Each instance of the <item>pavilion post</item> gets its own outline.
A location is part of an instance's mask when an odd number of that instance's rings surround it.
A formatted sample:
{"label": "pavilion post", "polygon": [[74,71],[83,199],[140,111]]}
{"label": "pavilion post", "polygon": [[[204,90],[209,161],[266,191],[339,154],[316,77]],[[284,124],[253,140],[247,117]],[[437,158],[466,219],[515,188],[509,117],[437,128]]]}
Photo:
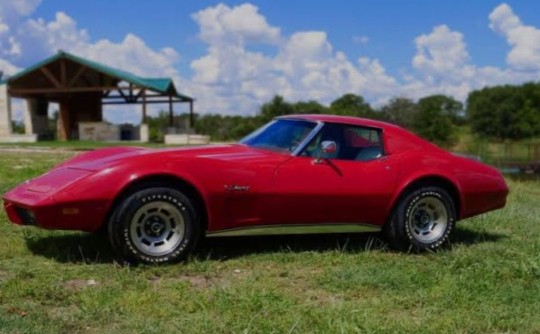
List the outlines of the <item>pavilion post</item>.
{"label": "pavilion post", "polygon": [[191,100],[189,101],[190,109],[190,113],[189,117],[190,124],[190,128],[193,128],[194,126],[194,115],[193,104],[193,100]]}
{"label": "pavilion post", "polygon": [[59,103],[59,124],[57,135],[57,139],[60,141],[66,141],[70,139],[70,121],[71,123],[70,115],[69,100],[63,98]]}
{"label": "pavilion post", "polygon": [[173,96],[169,95],[169,126],[172,127],[174,126],[173,113],[173,108],[172,97]]}
{"label": "pavilion post", "polygon": [[146,95],[146,91],[144,88],[142,91],[142,122],[144,125],[147,121],[147,110]]}

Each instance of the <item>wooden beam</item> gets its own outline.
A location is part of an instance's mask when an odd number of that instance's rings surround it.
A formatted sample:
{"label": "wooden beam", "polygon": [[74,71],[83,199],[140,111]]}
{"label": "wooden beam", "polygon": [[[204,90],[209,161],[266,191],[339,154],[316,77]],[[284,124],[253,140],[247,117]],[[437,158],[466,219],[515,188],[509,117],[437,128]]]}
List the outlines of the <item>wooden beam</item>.
{"label": "wooden beam", "polygon": [[43,74],[48,78],[55,87],[59,88],[62,86],[61,84],[46,67],[41,67],[40,69]]}
{"label": "wooden beam", "polygon": [[65,59],[61,59],[60,62],[60,81],[62,86],[65,87],[67,82],[66,73],[66,63]]}
{"label": "wooden beam", "polygon": [[194,114],[193,101],[191,101],[189,102],[190,108],[190,112],[189,116],[190,124],[190,128],[193,128],[194,126]]}
{"label": "wooden beam", "polygon": [[126,103],[130,101],[129,100],[128,98],[123,91],[119,89],[118,92],[124,99],[124,100]]}
{"label": "wooden beam", "polygon": [[[167,98],[168,100],[168,95],[158,94],[145,94],[146,96],[146,98]],[[123,97],[119,95],[110,95],[110,94],[106,97],[109,99],[119,98]],[[141,96],[140,90],[139,93],[135,96],[138,98],[142,97]],[[182,99],[176,98],[173,99],[176,100],[180,100]]]}
{"label": "wooden beam", "polygon": [[[145,94],[147,101],[156,100],[163,100],[165,103],[168,102],[168,96],[164,95]],[[106,94],[104,93],[102,98],[105,100],[124,100],[124,97],[120,95],[116,95]],[[173,102],[177,103],[178,102],[186,103],[193,102],[193,100],[187,100],[176,97],[173,97]],[[140,93],[136,95],[137,98],[135,102],[137,102],[141,96]]]}
{"label": "wooden beam", "polygon": [[23,88],[13,88],[9,89],[9,94],[17,94],[21,95],[28,94],[44,94],[67,93],[97,92],[111,90],[121,91],[125,90],[129,90],[129,87],[107,86],[96,86],[94,87],[70,87],[48,88],[31,88],[27,89]]}
{"label": "wooden beam", "polygon": [[169,123],[170,127],[173,127],[174,125],[173,113],[173,109],[172,96],[169,96]]}
{"label": "wooden beam", "polygon": [[142,92],[142,122],[143,124],[147,122],[147,111],[146,90],[143,89],[141,92]]}
{"label": "wooden beam", "polygon": [[59,119],[57,139],[61,141],[65,141],[70,139],[70,125],[69,104],[69,100],[64,99],[59,101]]}
{"label": "wooden beam", "polygon": [[83,65],[81,65],[75,74],[71,79],[67,85],[68,87],[72,87],[84,72],[86,71],[87,67]]}
{"label": "wooden beam", "polygon": [[[111,101],[103,100],[102,104],[111,105],[130,104],[142,104],[142,102],[141,101],[131,102],[127,102],[123,100]],[[168,104],[170,100],[148,100],[147,99],[146,104]],[[172,104],[179,103],[187,103],[184,101],[174,101],[173,99]]]}

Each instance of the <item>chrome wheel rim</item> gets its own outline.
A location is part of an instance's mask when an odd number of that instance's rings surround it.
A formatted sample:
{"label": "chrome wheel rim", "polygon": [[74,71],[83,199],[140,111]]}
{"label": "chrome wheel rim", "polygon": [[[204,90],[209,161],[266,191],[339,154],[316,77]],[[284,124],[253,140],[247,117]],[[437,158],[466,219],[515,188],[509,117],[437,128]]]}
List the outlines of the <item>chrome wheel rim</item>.
{"label": "chrome wheel rim", "polygon": [[448,224],[448,212],[443,202],[439,199],[435,197],[425,197],[416,202],[411,209],[408,221],[409,231],[415,239],[423,243],[431,243],[436,241],[444,235]]}
{"label": "chrome wheel rim", "polygon": [[161,256],[171,252],[180,244],[184,237],[185,231],[185,222],[183,216],[177,207],[167,202],[159,201],[155,201],[143,205],[136,211],[130,225],[130,236],[136,248],[148,255],[153,256]]}

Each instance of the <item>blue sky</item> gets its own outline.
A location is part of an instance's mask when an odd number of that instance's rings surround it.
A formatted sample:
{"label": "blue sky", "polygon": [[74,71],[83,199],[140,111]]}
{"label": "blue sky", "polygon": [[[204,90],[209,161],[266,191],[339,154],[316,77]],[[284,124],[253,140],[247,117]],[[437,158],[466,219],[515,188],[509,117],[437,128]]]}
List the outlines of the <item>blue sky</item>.
{"label": "blue sky", "polygon": [[[507,48],[507,42],[489,30],[488,14],[503,1],[478,1],[435,1],[431,0],[415,1],[384,0],[358,1],[351,0],[321,1],[304,0],[288,1],[251,1],[271,24],[281,27],[285,33],[314,30],[326,31],[334,47],[345,52],[352,57],[366,56],[380,59],[390,73],[397,74],[399,70],[410,66],[410,58],[414,55],[415,49],[413,41],[416,36],[428,32],[437,25],[444,24],[464,34],[472,59],[480,65],[504,66]],[[205,45],[197,40],[198,27],[189,15],[200,10],[221,3],[214,1],[174,1],[166,0],[138,1],[135,6],[132,1],[104,0],[83,1],[45,0],[35,11],[34,16],[52,20],[57,11],[62,11],[75,18],[80,28],[87,29],[95,40],[102,39],[121,40],[127,33],[133,33],[141,37],[153,48],[172,46],[183,55],[182,70],[189,71],[189,60],[204,55]],[[521,19],[528,24],[540,27],[540,0],[508,2]],[[365,44],[355,42],[355,37],[366,37],[370,40]],[[247,1],[225,1],[230,6],[240,5]]]}
{"label": "blue sky", "polygon": [[0,0],[0,69],[7,73],[19,70],[61,49],[143,75],[173,77],[179,89],[198,98],[197,111],[201,113],[253,114],[261,104],[278,93],[291,100],[317,100],[327,103],[345,93],[351,92],[362,95],[373,104],[380,105],[396,95],[414,98],[441,92],[465,101],[468,91],[488,85],[540,80],[540,1],[389,1],[270,1],[170,1],[164,0],[142,1],[114,0],[73,1],[47,0]]}

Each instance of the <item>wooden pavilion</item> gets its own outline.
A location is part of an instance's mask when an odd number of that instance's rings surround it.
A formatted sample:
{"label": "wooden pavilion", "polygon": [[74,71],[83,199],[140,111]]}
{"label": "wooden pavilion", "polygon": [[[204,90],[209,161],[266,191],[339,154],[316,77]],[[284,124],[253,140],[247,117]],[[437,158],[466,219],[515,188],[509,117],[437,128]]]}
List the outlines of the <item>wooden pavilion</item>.
{"label": "wooden pavilion", "polygon": [[189,103],[190,116],[189,125],[193,127],[193,98],[179,93],[170,78],[145,78],[61,51],[55,55],[40,62],[8,78],[5,82],[9,96],[27,99],[29,111],[35,133],[39,134],[47,120],[48,102],[59,103],[59,123],[57,136],[59,140],[78,139],[78,122],[103,122],[103,105],[122,104],[142,104],[142,123],[146,123],[148,104],[161,103],[168,104],[170,126],[173,127],[173,105],[177,103]]}

